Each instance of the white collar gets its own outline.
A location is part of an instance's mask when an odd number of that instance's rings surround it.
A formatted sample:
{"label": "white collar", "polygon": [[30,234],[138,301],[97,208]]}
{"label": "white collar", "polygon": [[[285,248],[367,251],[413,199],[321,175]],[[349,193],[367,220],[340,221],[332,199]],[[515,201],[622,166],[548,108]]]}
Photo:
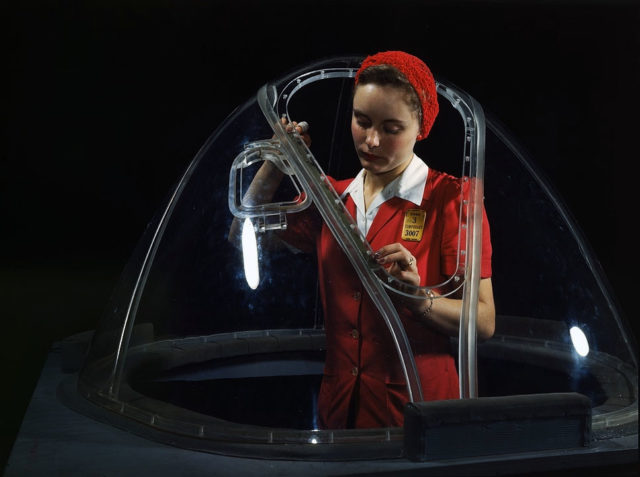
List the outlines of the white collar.
{"label": "white collar", "polygon": [[[369,208],[376,208],[384,202],[395,196],[411,202],[419,206],[422,202],[428,174],[429,168],[418,156],[414,154],[409,164],[401,175],[385,186],[381,192],[376,197]],[[341,196],[342,199],[349,193],[360,211],[364,211],[364,182],[365,172],[363,168],[345,190]]]}

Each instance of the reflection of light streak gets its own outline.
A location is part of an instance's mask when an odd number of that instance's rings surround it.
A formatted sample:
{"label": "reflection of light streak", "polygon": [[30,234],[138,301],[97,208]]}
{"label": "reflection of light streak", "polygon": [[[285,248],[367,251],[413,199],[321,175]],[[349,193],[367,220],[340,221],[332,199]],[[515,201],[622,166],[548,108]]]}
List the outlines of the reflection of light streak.
{"label": "reflection of light streak", "polygon": [[255,290],[258,286],[259,282],[258,253],[255,232],[253,225],[250,219],[246,218],[243,225],[242,234],[242,246],[244,266],[245,276],[248,284],[250,288]]}
{"label": "reflection of light streak", "polygon": [[589,344],[587,339],[583,331],[575,326],[570,329],[570,335],[574,348],[579,355],[583,357],[589,353]]}

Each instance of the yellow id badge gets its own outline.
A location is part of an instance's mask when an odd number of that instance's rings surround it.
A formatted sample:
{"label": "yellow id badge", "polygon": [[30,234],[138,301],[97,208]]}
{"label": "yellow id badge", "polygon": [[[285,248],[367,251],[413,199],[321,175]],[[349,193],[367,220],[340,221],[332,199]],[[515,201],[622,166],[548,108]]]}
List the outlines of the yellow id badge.
{"label": "yellow id badge", "polygon": [[425,222],[426,211],[422,209],[408,209],[405,214],[402,235],[402,240],[413,241],[419,241],[422,239]]}

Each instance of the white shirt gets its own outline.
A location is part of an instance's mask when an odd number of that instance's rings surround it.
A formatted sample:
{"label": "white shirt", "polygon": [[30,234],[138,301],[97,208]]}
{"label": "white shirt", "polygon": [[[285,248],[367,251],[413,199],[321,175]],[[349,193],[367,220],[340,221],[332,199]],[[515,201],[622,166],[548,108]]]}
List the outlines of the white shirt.
{"label": "white shirt", "polygon": [[388,200],[394,197],[398,197],[420,206],[423,198],[429,168],[418,156],[414,154],[411,161],[402,174],[384,187],[372,201],[369,207],[365,212],[364,189],[365,170],[361,170],[341,196],[341,199],[350,194],[356,206],[357,225],[361,233],[366,237],[370,227],[381,205]]}

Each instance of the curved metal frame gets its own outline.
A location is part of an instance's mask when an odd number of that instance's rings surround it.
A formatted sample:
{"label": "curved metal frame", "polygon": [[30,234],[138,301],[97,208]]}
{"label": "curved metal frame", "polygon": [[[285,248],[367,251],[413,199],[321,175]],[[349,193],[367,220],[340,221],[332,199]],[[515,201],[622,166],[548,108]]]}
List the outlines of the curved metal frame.
{"label": "curved metal frame", "polygon": [[[438,285],[427,287],[412,286],[398,280],[372,259],[373,251],[359,231],[357,226],[310,151],[297,134],[287,134],[279,119],[284,114],[289,120],[288,105],[295,93],[307,84],[330,78],[351,78],[355,76],[355,68],[328,68],[308,72],[293,79],[278,92],[274,86],[265,85],[258,93],[258,102],[276,136],[290,155],[289,166],[298,177],[336,239],[351,262],[367,291],[379,310],[391,333],[401,360],[411,402],[421,395],[417,370],[411,349],[395,307],[381,286],[406,297],[415,298],[416,294],[440,287],[454,279],[455,275]],[[458,248],[458,264],[465,254],[464,280],[452,293],[463,286],[463,301],[460,319],[459,340],[459,389],[461,398],[477,398],[476,325],[482,237],[482,206],[483,198],[485,126],[482,108],[472,97],[451,85],[438,81],[437,88],[439,94],[447,99],[461,115],[465,126],[465,137],[462,180],[469,181],[469,198],[461,200],[460,229],[467,228],[465,249]],[[468,217],[466,223],[462,217]]]}

